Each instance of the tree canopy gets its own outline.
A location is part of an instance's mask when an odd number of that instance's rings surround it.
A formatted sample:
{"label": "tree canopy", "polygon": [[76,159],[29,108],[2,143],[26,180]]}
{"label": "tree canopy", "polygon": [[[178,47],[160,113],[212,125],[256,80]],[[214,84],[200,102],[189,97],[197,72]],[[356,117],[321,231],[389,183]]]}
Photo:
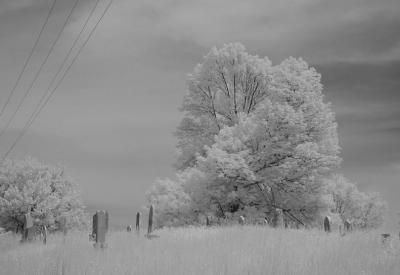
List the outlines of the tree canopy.
{"label": "tree canopy", "polygon": [[52,166],[44,164],[34,159],[28,158],[21,161],[15,160],[7,160],[2,163],[0,167],[0,226],[13,231],[23,227],[23,215],[30,212],[35,222],[35,226],[46,225],[51,230],[59,230],[62,225],[62,220],[65,218],[67,222],[66,227],[78,227],[83,226],[86,222],[84,207],[80,195],[77,184],[73,182],[62,167]]}
{"label": "tree canopy", "polygon": [[[330,210],[331,201],[325,180],[340,164],[337,125],[329,103],[325,103],[322,91],[321,75],[303,60],[290,57],[274,67],[268,59],[248,54],[242,44],[235,43],[225,45],[219,49],[214,47],[188,77],[188,90],[182,105],[183,118],[176,132],[178,155],[176,165],[179,180],[175,182],[188,197],[184,196],[187,214],[186,219],[195,215],[212,213],[223,218],[241,215],[254,220],[267,218],[273,220],[277,209],[283,211],[286,223],[305,224],[314,224],[321,214]],[[162,196],[161,188],[153,188],[149,196],[155,201]],[[157,181],[156,186],[162,183]]]}

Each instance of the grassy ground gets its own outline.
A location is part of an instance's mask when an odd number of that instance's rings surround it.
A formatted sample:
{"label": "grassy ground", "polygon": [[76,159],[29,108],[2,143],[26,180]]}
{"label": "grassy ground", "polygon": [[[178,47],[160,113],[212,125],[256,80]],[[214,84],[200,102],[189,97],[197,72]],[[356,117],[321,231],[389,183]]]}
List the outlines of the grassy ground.
{"label": "grassy ground", "polygon": [[88,233],[71,233],[64,244],[61,236],[51,236],[46,247],[39,242],[23,245],[18,244],[17,237],[0,238],[0,274],[9,275],[38,274],[42,275],[55,274],[108,274],[144,274],[148,275],[153,274],[173,275],[178,274],[267,274],[278,275],[282,274],[327,275],[331,274],[382,275],[387,274],[396,275],[400,274],[400,241],[396,238],[383,245],[378,232],[356,233],[342,237],[334,233],[328,235],[319,231],[285,230],[276,230],[264,227],[245,226],[226,228],[197,228],[166,230],[156,232],[159,238],[148,240],[133,233],[121,232],[114,232],[108,235],[108,248],[104,250],[96,250],[88,240]]}

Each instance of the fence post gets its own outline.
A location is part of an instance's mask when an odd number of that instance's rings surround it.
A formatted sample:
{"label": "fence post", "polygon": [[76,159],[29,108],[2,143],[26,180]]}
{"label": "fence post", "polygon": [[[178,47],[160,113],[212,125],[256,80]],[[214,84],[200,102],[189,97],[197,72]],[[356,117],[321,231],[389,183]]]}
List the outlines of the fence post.
{"label": "fence post", "polygon": [[153,223],[153,205],[151,205],[149,211],[148,229],[148,234],[147,234],[149,237],[152,231]]}
{"label": "fence post", "polygon": [[137,212],[136,217],[136,225],[135,230],[136,228],[136,233],[139,234],[140,232],[140,212]]}
{"label": "fence post", "polygon": [[91,237],[95,242],[94,246],[97,248],[99,247],[102,248],[106,248],[107,246],[105,238],[106,238],[106,234],[108,231],[108,212],[106,211],[97,211],[93,216],[92,234]]}

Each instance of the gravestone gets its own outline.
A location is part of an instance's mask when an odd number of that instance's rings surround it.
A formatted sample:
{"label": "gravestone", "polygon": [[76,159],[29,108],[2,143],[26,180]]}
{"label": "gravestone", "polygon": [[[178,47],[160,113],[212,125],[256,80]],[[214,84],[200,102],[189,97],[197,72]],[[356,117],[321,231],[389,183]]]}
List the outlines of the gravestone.
{"label": "gravestone", "polygon": [[139,233],[140,231],[140,212],[137,212],[136,217],[136,225],[135,229],[136,227],[136,232]]}
{"label": "gravestone", "polygon": [[210,216],[206,216],[206,226],[211,226],[211,217]]}
{"label": "gravestone", "polygon": [[130,225],[128,225],[126,229],[128,231],[126,232],[131,232],[132,230],[132,226]]}
{"label": "gravestone", "polygon": [[275,216],[276,214],[275,221],[275,227],[279,228],[283,228],[284,226],[284,222],[283,213],[282,209],[276,208],[275,211]]}
{"label": "gravestone", "polygon": [[331,221],[329,216],[326,216],[324,219],[324,228],[325,232],[330,233],[331,231]]}
{"label": "gravestone", "polygon": [[345,220],[344,225],[344,230],[347,234],[348,233],[352,231],[352,225],[350,221],[349,220]]}
{"label": "gravestone", "polygon": [[239,217],[238,221],[240,225],[244,225],[245,223],[245,218],[243,216],[239,216]]}
{"label": "gravestone", "polygon": [[42,225],[42,229],[43,243],[45,244],[47,243],[47,239],[48,233],[47,227],[46,225]]}
{"label": "gravestone", "polygon": [[106,235],[108,231],[108,212],[106,211],[97,211],[95,215],[93,215],[92,234],[92,238],[95,242],[94,246],[97,248],[99,247],[102,248],[106,248]]}
{"label": "gravestone", "polygon": [[23,232],[22,241],[32,241],[34,238],[34,221],[31,215],[31,213],[28,213],[24,215],[24,219]]}
{"label": "gravestone", "polygon": [[153,227],[153,205],[151,205],[149,211],[149,215],[148,219],[149,217],[148,224],[148,231],[147,233],[150,237]]}
{"label": "gravestone", "polygon": [[68,235],[67,234],[68,229],[67,228],[67,218],[64,216],[63,216],[59,218],[60,229],[63,233],[64,236]]}
{"label": "gravestone", "polygon": [[388,233],[383,233],[385,234],[381,234],[381,238],[382,238],[381,240],[383,244],[387,243],[390,239],[390,236],[392,236]]}

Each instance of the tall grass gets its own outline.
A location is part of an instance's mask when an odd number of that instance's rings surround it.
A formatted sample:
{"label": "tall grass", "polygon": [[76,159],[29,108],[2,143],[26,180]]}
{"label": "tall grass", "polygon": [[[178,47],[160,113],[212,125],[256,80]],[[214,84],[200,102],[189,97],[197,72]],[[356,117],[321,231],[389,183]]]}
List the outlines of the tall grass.
{"label": "tall grass", "polygon": [[241,227],[217,228],[194,228],[162,230],[155,233],[160,237],[150,240],[132,233],[122,232],[114,232],[107,236],[108,249],[96,251],[88,240],[88,234],[75,232],[69,235],[64,243],[61,236],[50,236],[46,246],[38,242],[24,245],[17,244],[18,239],[9,239],[6,244],[0,238],[0,273],[6,275],[38,274],[42,275],[55,274],[108,274],[147,274],[203,274],[271,274],[275,275],[286,274],[323,275],[336,274],[383,275],[387,274],[396,275],[400,274],[400,242],[396,238],[383,245],[378,232],[362,233],[354,233],[341,238],[337,233],[328,234],[318,231],[286,230],[276,230],[265,227],[245,226]]}

